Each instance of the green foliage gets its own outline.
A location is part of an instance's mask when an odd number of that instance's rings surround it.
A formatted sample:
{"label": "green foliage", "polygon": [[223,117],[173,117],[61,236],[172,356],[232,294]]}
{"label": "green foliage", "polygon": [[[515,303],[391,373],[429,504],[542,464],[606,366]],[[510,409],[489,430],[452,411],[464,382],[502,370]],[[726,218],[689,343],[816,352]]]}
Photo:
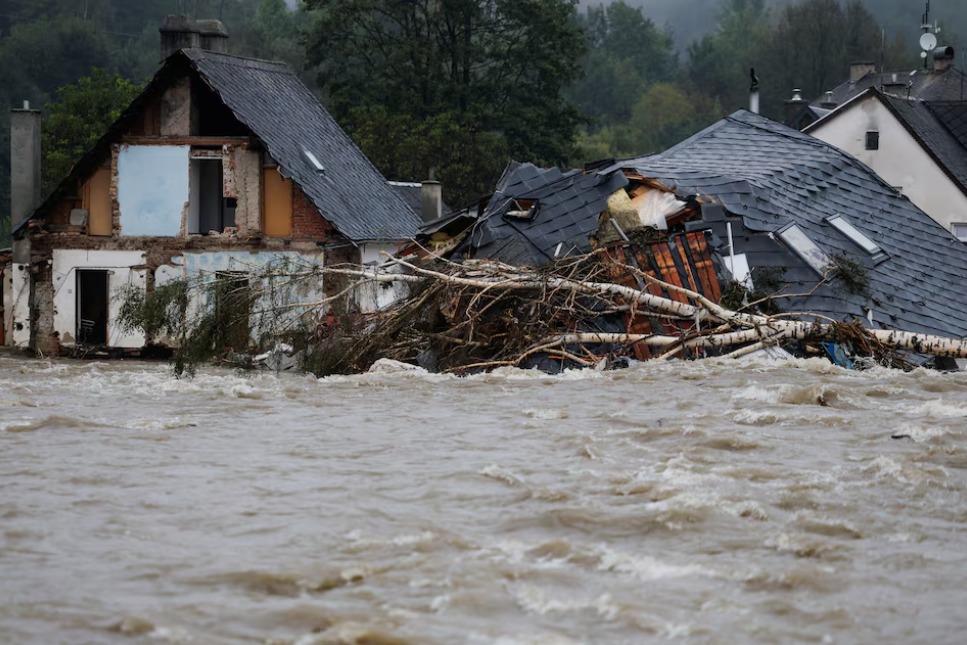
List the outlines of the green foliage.
{"label": "green foliage", "polygon": [[43,195],[49,194],[68,173],[72,165],[93,146],[137,95],[141,88],[123,78],[96,68],[89,75],[72,84],[57,89],[57,100],[45,106],[45,117],[42,130],[42,145]]}
{"label": "green foliage", "polygon": [[[433,165],[443,177],[466,175],[469,167],[450,169],[452,154],[441,153],[442,159],[415,169],[409,164],[386,163],[401,156],[396,150],[417,147],[427,130],[457,135],[459,145],[470,144],[463,156],[491,155],[498,152],[548,165],[563,162],[572,154],[575,131],[581,119],[577,110],[563,97],[562,90],[577,77],[585,40],[572,16],[575,0],[451,0],[429,3],[424,0],[403,0],[391,3],[372,0],[307,0],[306,7],[315,11],[316,21],[308,37],[308,62],[320,66],[319,84],[326,90],[333,115],[350,130],[363,149],[387,175],[403,179],[422,179]],[[374,129],[366,119],[380,110],[405,123],[429,120],[429,125],[398,131],[391,142],[366,134]],[[474,185],[447,185],[462,196],[481,192]],[[496,174],[476,179],[492,187]],[[505,158],[491,161],[494,168],[502,168]]]}
{"label": "green foliage", "polygon": [[847,294],[855,295],[865,298],[870,296],[870,279],[868,271],[864,265],[842,254],[835,254],[830,257],[830,264],[823,269],[827,280],[838,283]]}
{"label": "green foliage", "polygon": [[494,179],[499,176],[510,153],[505,139],[494,132],[480,131],[474,120],[463,120],[460,114],[445,113],[422,119],[406,114],[391,113],[385,106],[353,109],[350,116],[355,124],[353,136],[377,167],[390,170],[390,178],[425,180],[429,169],[435,169],[435,176],[447,188],[446,200],[455,205],[470,204],[493,191]]}
{"label": "green foliage", "polygon": [[590,43],[590,49],[583,61],[583,76],[569,89],[569,95],[592,123],[595,129],[627,121],[631,116],[636,101],[653,83],[672,81],[677,71],[678,64],[671,33],[667,30],[661,30],[637,8],[632,8],[620,0],[609,5],[589,8],[580,20]]}

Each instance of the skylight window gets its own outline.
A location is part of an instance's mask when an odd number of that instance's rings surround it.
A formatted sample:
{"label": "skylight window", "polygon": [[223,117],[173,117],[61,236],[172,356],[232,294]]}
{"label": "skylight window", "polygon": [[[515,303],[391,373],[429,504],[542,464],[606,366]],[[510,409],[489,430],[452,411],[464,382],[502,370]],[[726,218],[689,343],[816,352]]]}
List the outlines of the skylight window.
{"label": "skylight window", "polygon": [[844,218],[842,216],[836,215],[826,219],[826,221],[841,233],[872,256],[882,253],[882,249],[868,237],[857,229]]}
{"label": "skylight window", "polygon": [[303,152],[306,157],[314,167],[316,171],[321,173],[325,171],[325,169],[323,165],[313,153],[307,149],[303,148]]}
{"label": "skylight window", "polygon": [[823,275],[826,269],[831,263],[829,258],[805,233],[797,224],[793,224],[778,232],[781,239],[812,268],[819,274]]}

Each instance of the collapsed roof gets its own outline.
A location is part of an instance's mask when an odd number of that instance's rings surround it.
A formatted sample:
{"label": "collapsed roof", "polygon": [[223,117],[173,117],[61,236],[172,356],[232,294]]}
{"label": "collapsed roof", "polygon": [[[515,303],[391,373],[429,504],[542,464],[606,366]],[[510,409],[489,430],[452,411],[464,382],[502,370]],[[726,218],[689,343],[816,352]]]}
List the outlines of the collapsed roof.
{"label": "collapsed roof", "polygon": [[[720,251],[727,251],[726,224],[729,217],[741,226],[735,231],[735,250],[747,254],[749,267],[784,267],[784,281],[804,296],[782,301],[784,311],[801,311],[838,320],[866,319],[871,326],[962,338],[967,332],[967,247],[856,159],[817,139],[745,110],[735,113],[662,153],[617,164],[610,169],[629,167],[644,176],[654,178],[679,194],[722,204],[727,217],[708,216],[702,226],[710,226],[721,238]],[[869,276],[869,294],[850,293],[834,282],[809,293],[819,280],[816,259],[846,257],[864,267]]]}

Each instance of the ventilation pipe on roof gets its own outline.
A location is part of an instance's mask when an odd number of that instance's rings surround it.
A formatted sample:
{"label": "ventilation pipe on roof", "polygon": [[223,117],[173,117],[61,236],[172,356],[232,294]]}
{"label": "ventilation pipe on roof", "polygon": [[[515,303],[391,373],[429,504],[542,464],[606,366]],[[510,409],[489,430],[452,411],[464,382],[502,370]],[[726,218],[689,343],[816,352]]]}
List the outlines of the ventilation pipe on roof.
{"label": "ventilation pipe on roof", "polygon": [[434,169],[430,168],[429,178],[421,183],[422,218],[424,222],[430,222],[442,217],[442,184],[434,179]]}
{"label": "ventilation pipe on roof", "polygon": [[754,69],[753,67],[750,70],[751,83],[749,101],[749,110],[755,114],[760,114],[760,104],[759,81]]}
{"label": "ventilation pipe on roof", "polygon": [[831,110],[836,108],[838,104],[834,99],[834,95],[832,91],[826,91],[823,100],[820,104],[820,107]]}
{"label": "ventilation pipe on roof", "polygon": [[955,51],[953,47],[949,46],[940,46],[933,50],[932,54],[933,60],[933,68],[935,72],[939,72],[944,71],[953,66],[955,59]]}

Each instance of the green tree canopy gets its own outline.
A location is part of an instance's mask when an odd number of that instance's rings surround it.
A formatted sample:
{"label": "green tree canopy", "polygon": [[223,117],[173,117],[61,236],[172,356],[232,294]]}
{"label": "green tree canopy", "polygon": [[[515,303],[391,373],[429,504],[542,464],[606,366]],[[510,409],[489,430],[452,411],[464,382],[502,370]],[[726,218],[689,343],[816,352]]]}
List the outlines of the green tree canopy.
{"label": "green tree canopy", "polygon": [[[320,85],[326,90],[333,115],[353,132],[366,154],[375,159],[394,158],[379,146],[403,144],[358,135],[374,127],[368,122],[377,107],[401,120],[433,121],[438,131],[440,118],[450,121],[441,131],[462,132],[460,139],[476,147],[498,139],[510,155],[542,163],[561,163],[572,154],[575,131],[581,117],[561,93],[580,73],[579,60],[584,51],[584,38],[573,17],[574,0],[306,0],[306,7],[316,12],[317,19],[308,37],[308,62],[321,65]],[[496,176],[478,177],[474,187],[455,183],[467,170],[455,167],[461,163],[443,148],[422,170],[422,176],[434,165],[451,198],[465,202],[476,198],[484,185],[491,189]],[[380,167],[390,177],[422,179],[402,174],[413,169],[393,165]],[[462,155],[493,154],[490,144]],[[422,127],[410,136],[422,136]]]}
{"label": "green tree canopy", "polygon": [[57,100],[46,105],[42,133],[42,155],[43,195],[49,194],[68,173],[72,165],[97,142],[140,91],[140,87],[119,76],[94,68],[90,75],[57,90]]}

